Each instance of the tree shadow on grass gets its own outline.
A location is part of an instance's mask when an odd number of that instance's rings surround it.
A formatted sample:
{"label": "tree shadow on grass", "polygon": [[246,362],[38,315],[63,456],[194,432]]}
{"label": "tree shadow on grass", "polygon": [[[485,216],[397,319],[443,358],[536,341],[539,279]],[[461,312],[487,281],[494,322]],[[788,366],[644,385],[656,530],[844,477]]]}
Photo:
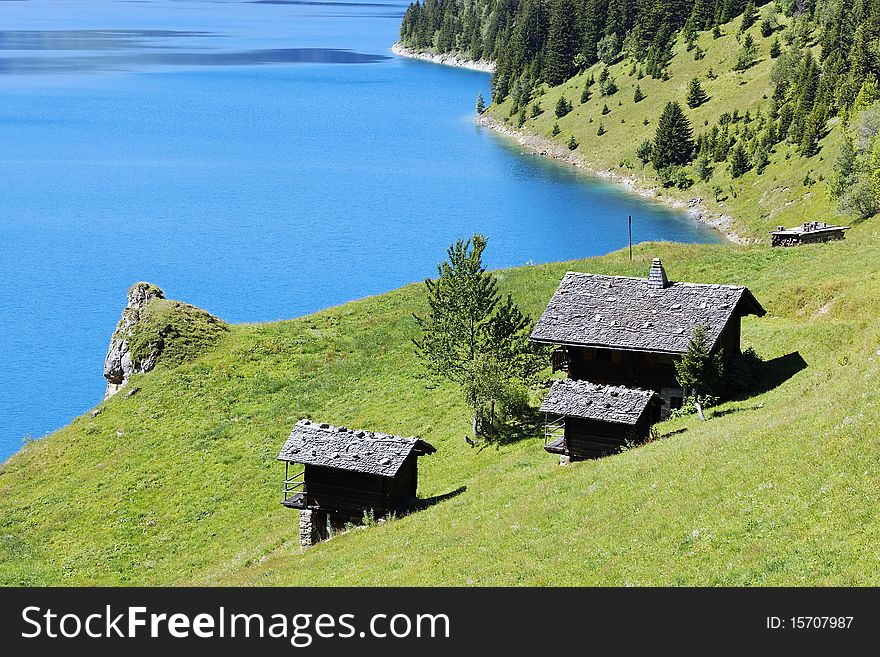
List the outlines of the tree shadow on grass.
{"label": "tree shadow on grass", "polygon": [[500,446],[512,444],[524,440],[543,436],[544,428],[544,415],[533,408],[529,408],[517,417],[502,425],[495,428],[493,432],[477,445],[482,449],[489,446]]}

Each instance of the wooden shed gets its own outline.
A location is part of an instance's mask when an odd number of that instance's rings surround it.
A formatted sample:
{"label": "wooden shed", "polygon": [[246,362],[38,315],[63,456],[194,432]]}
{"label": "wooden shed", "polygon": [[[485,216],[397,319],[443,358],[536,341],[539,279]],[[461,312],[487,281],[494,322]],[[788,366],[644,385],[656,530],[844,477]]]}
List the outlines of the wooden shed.
{"label": "wooden shed", "polygon": [[[368,511],[379,517],[406,509],[417,498],[417,458],[437,451],[432,445],[418,438],[396,436],[383,433],[349,429],[304,419],[297,422],[277,458],[286,463],[282,505],[301,511],[300,537],[305,547],[328,536],[328,528],[340,528],[349,522],[358,523]],[[291,475],[291,465],[303,466]]]}
{"label": "wooden shed", "polygon": [[771,232],[771,246],[775,247],[782,246],[796,246],[801,244],[841,240],[845,238],[845,232],[850,227],[839,225],[830,225],[825,222],[811,221],[813,222],[804,222],[799,226],[791,228],[779,226]]}
{"label": "wooden shed", "polygon": [[540,409],[547,417],[545,433],[545,450],[569,460],[579,460],[598,457],[618,452],[626,445],[644,442],[649,434],[651,426],[659,418],[660,398],[655,391],[592,383],[588,381],[565,379],[554,382]]}

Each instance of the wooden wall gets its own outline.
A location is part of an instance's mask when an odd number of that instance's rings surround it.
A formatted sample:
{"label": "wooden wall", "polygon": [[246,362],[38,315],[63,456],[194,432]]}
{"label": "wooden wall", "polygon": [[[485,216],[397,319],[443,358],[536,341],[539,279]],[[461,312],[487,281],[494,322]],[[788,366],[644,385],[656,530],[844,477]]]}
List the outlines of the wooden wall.
{"label": "wooden wall", "polygon": [[[674,363],[681,358],[675,355],[657,353],[582,347],[567,347],[569,358],[568,375],[573,380],[586,380],[596,383],[650,389],[658,392],[665,388],[679,388]],[[725,359],[733,358],[741,353],[741,317],[733,317],[720,335],[716,348],[724,350]]]}
{"label": "wooden wall", "polygon": [[621,448],[626,445],[628,440],[638,444],[648,438],[653,410],[649,407],[636,425],[625,425],[571,417],[567,417],[565,421],[565,446],[570,457],[577,458],[596,458],[619,452]]}
{"label": "wooden wall", "polygon": [[305,466],[305,489],[308,506],[348,515],[359,520],[365,511],[372,509],[378,517],[400,509],[415,497],[417,488],[417,457],[412,453],[403,463],[396,476],[392,478],[331,468],[309,465]]}
{"label": "wooden wall", "polygon": [[674,364],[676,356],[642,352],[574,347],[569,347],[569,378],[576,380],[587,380],[595,383],[660,390],[665,387],[678,387]]}

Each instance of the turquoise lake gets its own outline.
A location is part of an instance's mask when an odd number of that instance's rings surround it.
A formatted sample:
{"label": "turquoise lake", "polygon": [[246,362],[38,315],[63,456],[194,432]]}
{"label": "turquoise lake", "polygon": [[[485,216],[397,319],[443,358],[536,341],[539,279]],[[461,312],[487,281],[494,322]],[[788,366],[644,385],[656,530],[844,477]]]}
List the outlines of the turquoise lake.
{"label": "turquoise lake", "polygon": [[290,318],[431,276],[450,242],[479,230],[490,237],[488,260],[492,268],[584,257],[626,246],[626,215],[633,215],[634,240],[721,241],[715,232],[676,213],[532,155],[472,123],[476,93],[488,95],[489,75],[398,58],[390,53],[406,3],[273,0],[258,2],[0,0],[0,327],[0,460],[17,450],[26,436],[41,437],[97,404],[104,393],[103,358],[131,284],[143,279],[161,286],[168,296],[201,306],[229,322],[254,322]]}

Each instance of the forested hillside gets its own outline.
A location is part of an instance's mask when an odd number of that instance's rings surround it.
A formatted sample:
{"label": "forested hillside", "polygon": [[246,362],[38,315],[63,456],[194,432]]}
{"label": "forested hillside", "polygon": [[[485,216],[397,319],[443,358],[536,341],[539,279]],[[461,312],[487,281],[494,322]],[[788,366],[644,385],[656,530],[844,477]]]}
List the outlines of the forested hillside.
{"label": "forested hillside", "polygon": [[[795,170],[812,209],[826,219],[836,211],[855,219],[871,216],[880,208],[880,116],[877,78],[880,73],[880,0],[782,0],[764,4],[735,0],[430,0],[410,5],[401,27],[401,43],[412,48],[449,52],[496,61],[491,114],[510,125],[559,141],[590,160],[591,166],[647,175],[675,194],[700,192],[719,214],[738,210],[738,203],[762,201],[771,191],[793,187],[787,179],[750,188],[752,177]],[[793,198],[783,198],[755,216],[737,216],[754,237],[770,226],[772,216],[790,214]]]}

